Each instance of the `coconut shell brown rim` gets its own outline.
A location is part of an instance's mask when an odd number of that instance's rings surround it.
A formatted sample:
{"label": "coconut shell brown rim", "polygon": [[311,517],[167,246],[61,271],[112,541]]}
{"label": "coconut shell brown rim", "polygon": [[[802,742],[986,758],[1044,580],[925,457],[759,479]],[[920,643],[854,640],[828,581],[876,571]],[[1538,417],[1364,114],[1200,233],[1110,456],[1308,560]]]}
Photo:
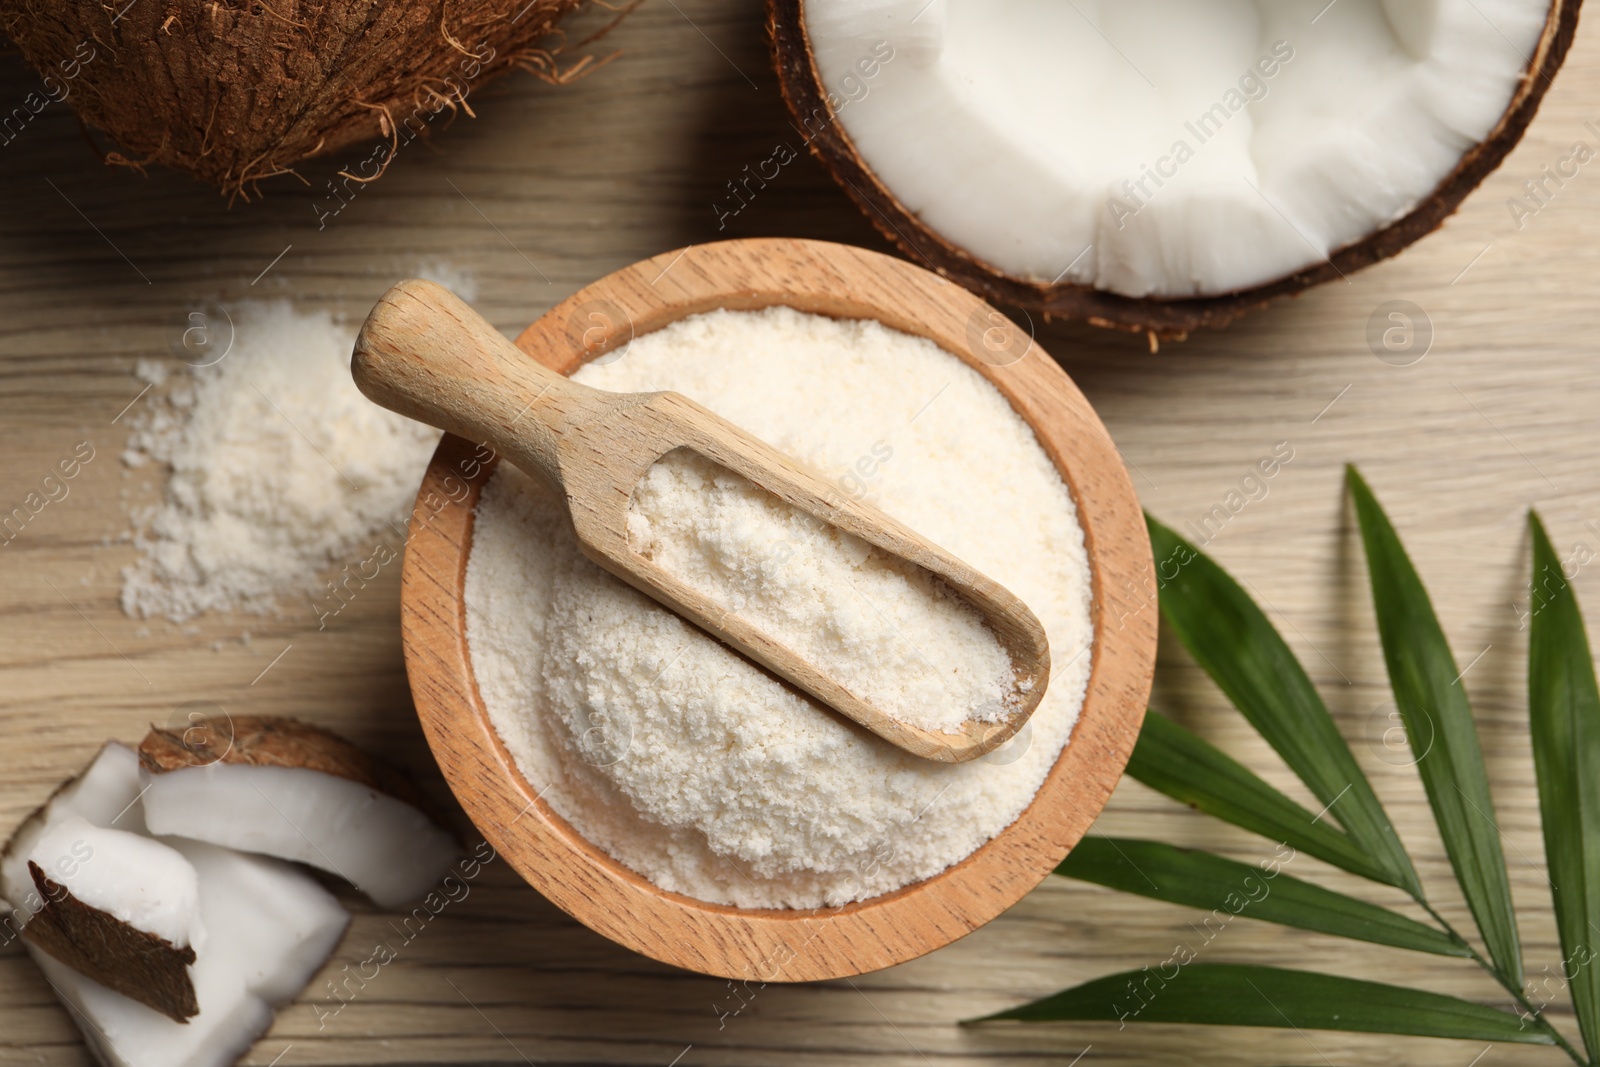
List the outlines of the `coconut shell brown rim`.
{"label": "coconut shell brown rim", "polygon": [[863,161],[827,103],[805,27],[804,0],[767,0],[767,29],[781,94],[802,136],[817,125],[807,147],[881,234],[915,261],[956,280],[988,301],[1039,311],[1048,319],[1082,320],[1094,325],[1180,339],[1197,328],[1222,326],[1274,300],[1350,274],[1392,256],[1438,228],[1519,142],[1573,42],[1582,0],[1554,0],[1532,58],[1498,123],[1486,138],[1463,155],[1453,170],[1408,214],[1333,253],[1326,261],[1257,287],[1213,296],[1177,299],[1130,297],[1075,283],[1049,284],[1010,276],[924,226]]}
{"label": "coconut shell brown rim", "polygon": [[425,734],[450,787],[487,840],[534,888],[593,930],[646,956],[702,973],[767,982],[812,980],[864,973],[915,958],[964,936],[1000,914],[1046,878],[1091,825],[1121,776],[1140,728],[1154,668],[1157,616],[1150,544],[1140,505],[1114,444],[1086,400],[1052,358],[1013,326],[1014,346],[995,349],[984,332],[1010,323],[966,291],[897,258],[842,245],[787,239],[756,239],[690,247],[629,266],[587,287],[537,320],[516,341],[532,357],[563,374],[677,318],[717,308],[752,309],[778,305],[845,318],[871,318],[938,343],[993,383],[1031,426],[1074,496],[1091,563],[1095,633],[1089,689],[1068,743],[1023,815],[970,857],[924,882],[844,907],[795,910],[744,909],[712,904],[661,889],[607,856],[544,803],[493,729],[473,674],[466,636],[463,590],[477,496],[494,469],[494,457],[483,447],[446,435],[423,480],[410,528],[402,576],[402,631],[410,686]]}

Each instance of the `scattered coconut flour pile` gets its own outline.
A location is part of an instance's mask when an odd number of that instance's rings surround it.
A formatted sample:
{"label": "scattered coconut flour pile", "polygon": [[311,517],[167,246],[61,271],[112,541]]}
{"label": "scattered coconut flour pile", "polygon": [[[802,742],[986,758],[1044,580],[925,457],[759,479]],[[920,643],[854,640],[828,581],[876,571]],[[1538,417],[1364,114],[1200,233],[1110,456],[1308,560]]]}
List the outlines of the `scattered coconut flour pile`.
{"label": "scattered coconut flour pile", "polygon": [[689,450],[679,448],[655,463],[632,493],[628,521],[629,547],[725,610],[744,619],[890,717],[923,729],[953,733],[966,721],[999,722],[1021,704],[1011,658],[981,614],[935,576],[791,506],[761,487]]}
{"label": "scattered coconut flour pile", "polygon": [[449,290],[465,302],[472,303],[477,300],[479,289],[476,275],[470,270],[443,259],[432,258],[419,261],[411,276],[432,281]]}
{"label": "scattered coconut flour pile", "polygon": [[711,311],[637,338],[622,360],[578,372],[584,383],[614,390],[677,389],[925,535],[1018,595],[1043,622],[1053,650],[1054,676],[1036,712],[1018,738],[982,759],[955,766],[924,761],[858,730],[582,557],[563,508],[541,485],[506,464],[497,469],[479,503],[465,590],[473,670],[493,723],[531,784],[585,837],[656,884],[703,900],[748,907],[815,907],[871,897],[928,877],[960,860],[1012,822],[1031,800],[1066,742],[1082,703],[1090,668],[1090,582],[1086,551],[1070,495],[1028,426],[981,376],[929,342],[868,322],[835,320],[774,307],[760,312]]}
{"label": "scattered coconut flour pile", "polygon": [[286,302],[254,302],[231,307],[232,346],[208,367],[141,361],[136,374],[156,389],[132,418],[133,431],[123,458],[132,467],[161,463],[172,471],[163,502],[135,516],[138,561],[123,571],[122,606],[129,615],[184,621],[203,612],[233,610],[267,614],[284,594],[309,590],[330,566],[366,553],[375,530],[404,521],[439,432],[374,405],[356,389],[348,369],[356,328],[338,323],[327,311],[299,311]]}

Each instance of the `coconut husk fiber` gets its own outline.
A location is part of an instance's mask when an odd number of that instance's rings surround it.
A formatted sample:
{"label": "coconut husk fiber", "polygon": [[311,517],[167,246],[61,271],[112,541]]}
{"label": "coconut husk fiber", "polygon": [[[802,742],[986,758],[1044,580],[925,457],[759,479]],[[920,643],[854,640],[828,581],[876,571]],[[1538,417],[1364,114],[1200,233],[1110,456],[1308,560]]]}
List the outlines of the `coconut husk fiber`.
{"label": "coconut husk fiber", "polygon": [[[118,146],[106,160],[139,167],[157,163],[186,171],[232,196],[250,196],[262,179],[291,172],[299,162],[362,142],[400,145],[462,112],[472,114],[471,95],[499,75],[520,68],[552,81],[567,80],[589,65],[589,59],[562,59],[567,42],[557,23],[591,0],[426,0],[404,3],[358,0],[0,0],[0,25],[43,79],[49,98],[69,102],[84,122],[105,132]],[[381,151],[360,156],[372,161],[355,180],[372,180],[393,155]]]}

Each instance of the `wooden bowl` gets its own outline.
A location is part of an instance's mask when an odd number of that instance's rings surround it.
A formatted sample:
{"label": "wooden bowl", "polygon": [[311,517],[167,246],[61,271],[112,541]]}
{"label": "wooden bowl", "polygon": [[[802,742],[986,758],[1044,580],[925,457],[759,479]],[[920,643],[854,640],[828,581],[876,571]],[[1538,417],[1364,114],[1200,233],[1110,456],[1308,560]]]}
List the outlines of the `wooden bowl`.
{"label": "wooden bowl", "polygon": [[539,318],[515,342],[533,358],[564,374],[674,320],[715,308],[756,309],[779,304],[836,317],[876,319],[893,328],[930,339],[983,374],[1030,424],[1075,499],[1093,574],[1093,661],[1086,699],[1067,745],[1023,815],[972,855],[936,876],[888,894],[841,907],[802,910],[746,909],[712,904],[660,889],[589,843],[537,796],[492,727],[474,677],[467,642],[463,590],[478,493],[495,465],[488,450],[452,436],[442,439],[419,492],[403,566],[402,629],[409,679],[420,721],[446,779],[478,830],[528,882],[569,914],[610,939],[655,959],[707,974],[768,982],[824,979],[863,973],[906,961],[955,941],[1002,913],[1044,879],[1083,835],[1112,792],[1139,732],[1152,676],[1157,634],[1156,588],[1146,527],[1132,485],[1105,428],[1071,380],[1030,337],[966,290],[905,262],[850,246],[791,239],[753,239],[694,246],[635,264],[597,281]]}

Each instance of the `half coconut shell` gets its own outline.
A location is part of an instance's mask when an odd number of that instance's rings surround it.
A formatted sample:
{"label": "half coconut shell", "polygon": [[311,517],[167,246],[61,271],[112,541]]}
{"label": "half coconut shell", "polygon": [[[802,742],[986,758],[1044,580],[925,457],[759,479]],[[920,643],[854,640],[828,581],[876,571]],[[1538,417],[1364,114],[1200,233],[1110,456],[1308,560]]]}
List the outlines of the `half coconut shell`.
{"label": "half coconut shell", "polygon": [[1022,307],[1052,318],[1086,321],[1094,325],[1147,333],[1153,338],[1181,338],[1197,328],[1222,326],[1276,298],[1297,293],[1388,258],[1439,227],[1519,142],[1573,42],[1581,0],[1554,0],[1532,57],[1502,116],[1489,135],[1461,156],[1452,171],[1410,213],[1333,252],[1326,260],[1257,287],[1222,294],[1181,298],[1131,297],[1076,283],[1050,284],[1012,276],[959,247],[924,224],[864,162],[829,103],[807,33],[804,0],[767,0],[767,22],[772,54],[783,98],[812,152],[879,231],[909,257],[954,280],[993,303]]}

